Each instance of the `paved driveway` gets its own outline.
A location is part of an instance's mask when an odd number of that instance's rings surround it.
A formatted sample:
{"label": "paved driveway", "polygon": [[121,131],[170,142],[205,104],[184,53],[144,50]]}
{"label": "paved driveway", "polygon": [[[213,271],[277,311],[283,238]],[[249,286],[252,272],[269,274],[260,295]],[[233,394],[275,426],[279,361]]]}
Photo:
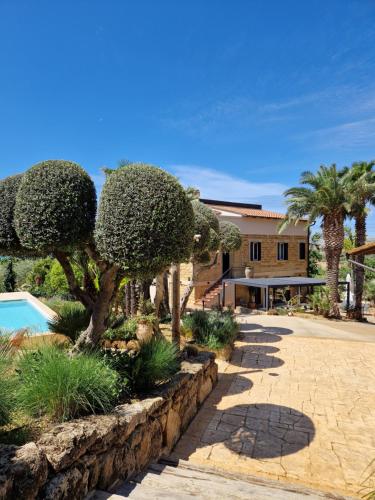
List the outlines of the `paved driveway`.
{"label": "paved driveway", "polygon": [[242,316],[241,333],[230,364],[220,363],[220,381],[176,447],[172,457],[237,473],[259,475],[269,478],[301,483],[308,486],[339,493],[360,496],[375,487],[375,480],[367,478],[371,471],[370,464],[375,458],[375,326],[361,325],[351,328],[350,324],[336,324],[330,322],[271,316]]}

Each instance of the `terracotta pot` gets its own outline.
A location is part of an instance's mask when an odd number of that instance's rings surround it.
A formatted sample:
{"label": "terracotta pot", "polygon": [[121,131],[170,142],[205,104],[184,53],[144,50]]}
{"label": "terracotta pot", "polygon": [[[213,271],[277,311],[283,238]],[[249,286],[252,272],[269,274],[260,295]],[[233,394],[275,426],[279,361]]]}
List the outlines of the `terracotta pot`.
{"label": "terracotta pot", "polygon": [[137,326],[137,330],[136,334],[137,338],[140,342],[146,342],[152,338],[153,334],[153,327],[151,323],[147,322],[139,322]]}

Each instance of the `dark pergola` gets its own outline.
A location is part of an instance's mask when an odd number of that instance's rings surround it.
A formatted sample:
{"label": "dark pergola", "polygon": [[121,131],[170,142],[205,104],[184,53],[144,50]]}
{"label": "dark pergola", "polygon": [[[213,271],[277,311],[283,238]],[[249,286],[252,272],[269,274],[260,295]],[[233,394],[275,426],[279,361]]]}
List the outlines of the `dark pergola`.
{"label": "dark pergola", "polygon": [[[326,285],[326,281],[318,278],[298,277],[282,277],[278,278],[241,278],[225,279],[223,280],[222,299],[222,305],[225,306],[225,285],[230,284],[234,285],[234,293],[236,297],[236,285],[240,285],[248,287],[260,288],[265,290],[265,309],[269,311],[269,290],[273,289],[291,287],[297,287],[299,296],[301,293],[301,287],[307,287],[322,286]],[[349,307],[350,293],[350,282],[342,281],[338,284],[346,285],[347,299],[347,307]]]}

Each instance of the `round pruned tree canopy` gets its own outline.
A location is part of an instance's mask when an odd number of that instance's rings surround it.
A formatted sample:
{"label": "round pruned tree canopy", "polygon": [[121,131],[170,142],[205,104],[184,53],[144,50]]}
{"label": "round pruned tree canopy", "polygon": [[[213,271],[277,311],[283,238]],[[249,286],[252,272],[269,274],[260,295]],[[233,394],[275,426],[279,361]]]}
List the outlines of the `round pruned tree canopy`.
{"label": "round pruned tree canopy", "polygon": [[15,226],[20,242],[24,247],[41,251],[51,251],[72,248],[84,243],[91,237],[95,225],[96,209],[96,194],[94,184],[86,172],[76,163],[63,160],[47,160],[33,166],[23,175],[17,195],[15,209]]}
{"label": "round pruned tree canopy", "polygon": [[220,221],[220,226],[219,233],[221,244],[221,248],[223,252],[228,252],[232,251],[237,250],[241,247],[242,241],[241,234],[239,229],[237,225],[228,221]]}
{"label": "round pruned tree canopy", "polygon": [[219,231],[219,221],[214,211],[209,207],[197,199],[194,199],[192,202],[194,209],[198,210],[201,214],[207,221],[211,229],[212,228],[217,234]]}
{"label": "round pruned tree canopy", "polygon": [[153,277],[173,262],[178,263],[189,259],[193,245],[194,227],[194,216],[192,206],[184,190],[175,177],[156,167],[140,163],[120,168],[107,176],[100,200],[96,230],[96,244],[101,255],[106,259],[121,266],[126,266],[127,274],[136,277]]}
{"label": "round pruned tree canopy", "polygon": [[22,174],[11,176],[0,181],[0,255],[17,255],[22,253],[22,246],[21,245],[15,229],[14,218],[14,211],[17,193],[22,179]]}

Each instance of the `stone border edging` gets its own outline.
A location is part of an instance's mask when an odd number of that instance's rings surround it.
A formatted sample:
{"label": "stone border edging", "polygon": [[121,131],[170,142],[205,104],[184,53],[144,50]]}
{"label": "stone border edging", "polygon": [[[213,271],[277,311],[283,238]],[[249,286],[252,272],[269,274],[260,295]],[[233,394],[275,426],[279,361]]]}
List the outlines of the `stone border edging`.
{"label": "stone border edging", "polygon": [[28,500],[39,498],[52,500],[69,499],[83,499],[91,490],[98,489],[106,490],[118,479],[128,480],[147,467],[149,463],[169,453],[200,407],[211,391],[217,380],[217,365],[212,353],[202,352],[197,356],[181,363],[181,369],[168,384],[150,393],[148,398],[135,403],[117,406],[111,414],[103,415],[94,415],[57,425],[43,435],[36,443],[32,442],[20,447],[12,445],[0,445],[0,499],[19,499]]}

